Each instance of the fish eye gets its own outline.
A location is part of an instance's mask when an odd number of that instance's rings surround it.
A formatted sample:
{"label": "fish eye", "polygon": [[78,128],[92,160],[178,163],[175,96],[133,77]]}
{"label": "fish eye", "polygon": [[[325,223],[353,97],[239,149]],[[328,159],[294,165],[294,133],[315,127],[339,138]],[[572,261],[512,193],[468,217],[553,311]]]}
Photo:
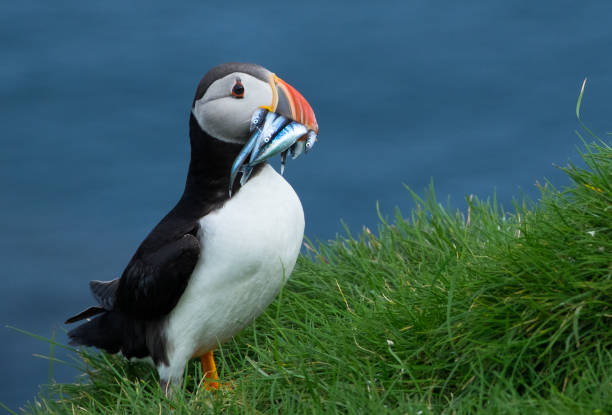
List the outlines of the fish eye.
{"label": "fish eye", "polygon": [[244,96],[244,87],[240,80],[238,79],[237,79],[232,89],[231,95],[236,98],[243,98]]}

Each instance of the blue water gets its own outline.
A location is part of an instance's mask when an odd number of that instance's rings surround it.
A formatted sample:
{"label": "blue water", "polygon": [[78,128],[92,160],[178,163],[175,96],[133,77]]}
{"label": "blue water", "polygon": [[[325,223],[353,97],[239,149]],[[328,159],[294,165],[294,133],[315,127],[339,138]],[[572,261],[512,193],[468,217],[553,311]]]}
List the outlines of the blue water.
{"label": "blue water", "polygon": [[[384,214],[391,214],[395,205],[408,212],[412,203],[403,183],[421,193],[433,177],[438,194],[463,209],[467,193],[487,197],[494,193],[506,207],[520,192],[537,199],[534,181],[548,178],[560,186],[567,181],[553,165],[577,159],[575,105],[582,78],[589,77],[582,110],[586,122],[603,136],[612,126],[609,97],[612,92],[612,2],[441,2],[417,1],[367,3],[318,1],[302,2],[210,2],[127,1],[84,2],[23,0],[0,5],[0,189],[0,258],[1,268],[0,322],[47,336],[57,327],[59,341],[65,341],[61,321],[91,302],[86,281],[117,277],[144,236],[175,202],[182,191],[188,158],[187,119],[196,84],[208,68],[225,61],[252,61],[264,65],[303,92],[315,110],[320,127],[320,140],[312,153],[288,164],[286,175],[302,199],[307,219],[307,236],[324,241],[343,231],[340,219],[356,232],[364,225],[376,229],[376,201]],[[35,395],[38,385],[48,380],[48,362],[31,355],[48,353],[47,344],[1,327],[0,332],[0,400],[14,409]],[[56,366],[54,376],[62,382],[74,378],[73,370]]]}

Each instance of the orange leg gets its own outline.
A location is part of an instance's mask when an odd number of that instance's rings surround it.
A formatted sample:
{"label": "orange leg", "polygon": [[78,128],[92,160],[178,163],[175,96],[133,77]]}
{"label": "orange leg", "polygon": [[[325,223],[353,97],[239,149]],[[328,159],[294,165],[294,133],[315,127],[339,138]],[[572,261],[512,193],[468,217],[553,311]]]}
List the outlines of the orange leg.
{"label": "orange leg", "polygon": [[200,357],[202,368],[202,372],[205,379],[204,384],[205,389],[210,390],[215,390],[219,388],[218,376],[216,366],[213,357],[213,351],[211,350]]}

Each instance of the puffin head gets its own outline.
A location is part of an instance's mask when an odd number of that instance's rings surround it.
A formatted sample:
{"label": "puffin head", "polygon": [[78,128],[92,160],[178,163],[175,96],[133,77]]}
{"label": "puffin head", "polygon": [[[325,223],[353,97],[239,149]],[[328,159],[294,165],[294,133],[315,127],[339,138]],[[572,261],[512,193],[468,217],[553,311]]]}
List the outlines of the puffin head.
{"label": "puffin head", "polygon": [[225,63],[213,68],[203,77],[198,86],[194,99],[191,112],[200,128],[210,136],[223,142],[237,144],[244,144],[248,141],[251,134],[251,122],[253,115],[257,109],[262,108],[272,113],[276,113],[305,126],[318,134],[318,125],[312,108],[301,94],[290,85],[262,66],[248,63]]}

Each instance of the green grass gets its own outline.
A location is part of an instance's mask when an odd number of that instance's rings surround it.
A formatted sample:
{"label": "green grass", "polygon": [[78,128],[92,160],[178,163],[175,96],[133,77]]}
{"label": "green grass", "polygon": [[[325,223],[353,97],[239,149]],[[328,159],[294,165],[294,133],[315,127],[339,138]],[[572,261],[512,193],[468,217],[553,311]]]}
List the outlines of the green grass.
{"label": "green grass", "polygon": [[505,211],[493,200],[468,199],[469,212],[465,215],[439,204],[431,188],[423,198],[413,194],[417,206],[407,217],[397,211],[392,221],[383,218],[376,234],[367,229],[357,236],[348,235],[314,248],[310,243],[308,255],[302,257],[284,291],[256,322],[216,353],[221,376],[233,387],[213,394],[201,388],[201,374],[195,362],[189,367],[182,392],[167,400],[160,391],[155,371],[144,365],[127,363],[121,358],[82,350],[78,359],[83,375],[76,384],[51,383],[24,412],[34,414],[159,414],[228,413],[473,414],[612,414],[612,147],[600,140],[583,149],[584,169],[571,165],[563,169],[572,181],[569,187],[559,191],[550,184],[540,186],[541,198],[537,203],[517,202],[511,211]]}

